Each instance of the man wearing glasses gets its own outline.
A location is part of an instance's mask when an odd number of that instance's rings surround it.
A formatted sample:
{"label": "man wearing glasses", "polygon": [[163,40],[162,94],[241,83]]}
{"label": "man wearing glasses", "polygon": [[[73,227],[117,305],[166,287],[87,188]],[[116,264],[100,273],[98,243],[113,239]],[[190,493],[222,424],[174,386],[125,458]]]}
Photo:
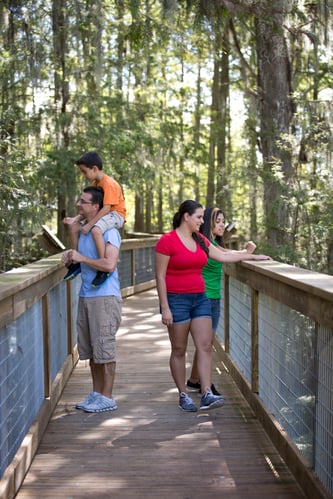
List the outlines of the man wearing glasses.
{"label": "man wearing glasses", "polygon": [[[100,187],[104,190],[103,206],[96,216],[90,222],[80,226],[80,222],[82,222],[82,218],[79,214],[75,217],[65,217],[62,222],[69,226],[70,231],[72,248],[77,249],[78,234],[79,230],[84,234],[88,233],[91,229],[92,234],[99,256],[102,257],[104,253],[104,245],[103,234],[105,231],[114,227],[121,229],[125,223],[126,211],[125,202],[121,187],[117,181],[112,177],[104,173],[102,159],[98,153],[94,151],[89,151],[77,160],[75,164],[79,167],[81,174],[94,186]],[[109,273],[98,270],[92,281],[92,286],[97,287],[102,286],[109,276]],[[68,266],[68,271],[64,279],[68,280],[72,279],[81,272],[79,263],[74,263]]]}
{"label": "man wearing glasses", "polygon": [[[67,266],[73,263],[80,263],[82,282],[79,295],[77,323],[78,341],[78,349],[80,360],[89,360],[92,379],[93,389],[82,402],[76,404],[76,408],[92,413],[110,411],[117,409],[116,402],[112,395],[116,366],[116,344],[115,337],[121,321],[121,294],[117,268],[121,240],[119,232],[115,227],[104,232],[105,252],[103,258],[99,257],[91,232],[79,234],[78,250],[72,249],[63,254],[62,260]],[[89,223],[103,206],[103,189],[93,186],[88,186],[83,191],[77,203],[80,215]],[[92,286],[92,280],[96,270],[109,273],[109,277],[103,286],[97,288]]]}

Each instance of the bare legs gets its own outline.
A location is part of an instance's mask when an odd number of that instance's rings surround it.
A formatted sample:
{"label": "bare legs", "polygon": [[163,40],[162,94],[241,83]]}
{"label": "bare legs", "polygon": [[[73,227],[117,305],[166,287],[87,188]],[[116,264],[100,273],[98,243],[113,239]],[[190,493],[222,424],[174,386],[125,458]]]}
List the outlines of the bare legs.
{"label": "bare legs", "polygon": [[207,318],[197,318],[188,323],[173,325],[168,327],[169,335],[171,346],[170,367],[172,375],[179,392],[186,392],[185,380],[186,376],[186,363],[185,365],[188,336],[190,330],[196,348],[196,352],[197,359],[196,363],[198,374],[203,390],[210,389],[211,383],[212,344],[213,339],[213,335],[211,327],[211,319]]}
{"label": "bare legs", "polygon": [[199,375],[197,367],[197,351],[195,350],[192,363],[192,367],[189,379],[192,383],[196,383],[200,382]]}
{"label": "bare legs", "polygon": [[93,384],[93,391],[101,394],[109,398],[112,398],[112,394],[115,375],[116,367],[116,362],[111,362],[104,364],[97,364],[92,360],[90,360],[90,366]]}
{"label": "bare legs", "polygon": [[93,226],[91,230],[92,235],[97,251],[99,258],[103,258],[105,255],[105,243],[101,229],[97,226]]}
{"label": "bare legs", "polygon": [[[192,383],[200,383],[200,378],[198,368],[198,357],[197,350],[195,350],[192,363],[192,367],[189,379]],[[212,331],[211,340],[211,344],[210,348],[212,349],[214,338],[214,334]]]}

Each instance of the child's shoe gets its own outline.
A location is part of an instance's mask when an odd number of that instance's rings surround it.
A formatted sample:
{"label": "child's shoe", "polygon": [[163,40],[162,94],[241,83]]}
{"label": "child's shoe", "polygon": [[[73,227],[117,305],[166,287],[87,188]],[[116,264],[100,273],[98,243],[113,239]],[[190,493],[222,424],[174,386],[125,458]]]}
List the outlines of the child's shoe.
{"label": "child's shoe", "polygon": [[68,266],[68,271],[64,278],[65,281],[70,280],[76,277],[81,271],[80,263],[73,263]]}
{"label": "child's shoe", "polygon": [[92,286],[93,288],[97,288],[101,286],[107,279],[111,274],[111,273],[104,272],[100,271],[97,271],[96,275],[92,282]]}

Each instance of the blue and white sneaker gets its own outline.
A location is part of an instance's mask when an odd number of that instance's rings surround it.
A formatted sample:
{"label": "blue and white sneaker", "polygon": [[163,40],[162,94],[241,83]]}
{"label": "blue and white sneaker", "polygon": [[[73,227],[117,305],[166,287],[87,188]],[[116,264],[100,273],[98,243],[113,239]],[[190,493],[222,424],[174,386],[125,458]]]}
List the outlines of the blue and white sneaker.
{"label": "blue and white sneaker", "polygon": [[104,284],[104,283],[112,273],[103,272],[101,271],[97,271],[96,275],[92,282],[92,287],[94,288],[98,288]]}
{"label": "blue and white sneaker", "polygon": [[187,412],[195,412],[197,411],[197,407],[194,404],[192,399],[186,393],[182,392],[179,397],[179,408]]}
{"label": "blue and white sneaker", "polygon": [[68,270],[67,273],[64,278],[65,281],[70,280],[74,278],[81,272],[81,268],[80,263],[72,263],[68,266]]}
{"label": "blue and white sneaker", "polygon": [[117,409],[117,405],[115,399],[113,398],[109,398],[100,394],[97,395],[99,396],[94,399],[91,403],[86,405],[83,409],[85,412],[94,413],[99,413],[108,411],[112,411]]}
{"label": "blue and white sneaker", "polygon": [[77,403],[75,407],[80,410],[85,410],[86,405],[87,406],[96,400],[100,395],[98,392],[93,391],[89,393],[84,400],[78,403]]}
{"label": "blue and white sneaker", "polygon": [[213,409],[224,406],[224,397],[221,395],[218,396],[208,391],[201,398],[200,410],[208,410]]}

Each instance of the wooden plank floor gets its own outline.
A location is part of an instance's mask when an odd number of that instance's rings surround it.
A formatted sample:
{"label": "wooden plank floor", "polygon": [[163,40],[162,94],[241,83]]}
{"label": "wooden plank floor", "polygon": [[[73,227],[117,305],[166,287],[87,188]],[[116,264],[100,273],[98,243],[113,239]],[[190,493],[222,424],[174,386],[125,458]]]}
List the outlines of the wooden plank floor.
{"label": "wooden plank floor", "polygon": [[[214,370],[213,380],[226,397],[226,406],[210,412],[184,413],[178,407],[178,396],[169,372],[169,342],[166,331],[160,320],[156,289],[124,299],[122,326],[118,333],[117,372],[114,395],[118,404],[118,410],[110,413],[88,414],[75,409],[75,404],[91,390],[89,368],[86,363],[79,363],[63,393],[26,478],[16,498],[68,499],[72,498],[173,499],[221,498],[230,499],[300,499],[305,497],[282,461],[251,410],[227,372]],[[199,398],[195,393],[193,397],[199,404]]]}

